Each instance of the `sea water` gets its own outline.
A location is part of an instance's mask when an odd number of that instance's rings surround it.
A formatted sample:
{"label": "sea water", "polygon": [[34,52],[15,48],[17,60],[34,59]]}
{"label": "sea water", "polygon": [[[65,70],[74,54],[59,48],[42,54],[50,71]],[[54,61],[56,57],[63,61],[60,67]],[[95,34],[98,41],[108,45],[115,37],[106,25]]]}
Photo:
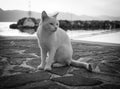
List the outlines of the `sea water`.
{"label": "sea water", "polygon": [[32,36],[29,34],[20,32],[18,29],[11,29],[10,30],[9,25],[17,22],[0,22],[0,36]]}
{"label": "sea water", "polygon": [[[120,31],[103,30],[93,30],[95,31],[90,30],[86,31],[87,30],[73,30],[75,31],[71,30],[73,31],[68,30],[67,33],[70,38],[71,39],[76,40],[91,41],[96,42],[100,42],[115,43],[120,44]],[[9,25],[17,22],[0,22],[0,36],[36,36],[36,34],[30,35],[32,34],[24,33],[21,32],[17,29],[11,29],[10,30]]]}

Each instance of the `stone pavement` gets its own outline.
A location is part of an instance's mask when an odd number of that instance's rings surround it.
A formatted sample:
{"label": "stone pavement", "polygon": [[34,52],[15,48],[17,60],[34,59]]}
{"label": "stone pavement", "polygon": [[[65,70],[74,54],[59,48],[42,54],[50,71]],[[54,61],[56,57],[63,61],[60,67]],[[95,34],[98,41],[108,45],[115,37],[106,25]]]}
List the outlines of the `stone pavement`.
{"label": "stone pavement", "polygon": [[13,39],[15,40],[0,40],[0,89],[120,89],[120,46],[112,46],[93,44],[88,43],[72,42],[74,52],[73,57],[73,59],[77,60],[91,63],[93,68],[93,72],[90,72],[82,68],[77,68],[70,66],[63,67],[59,68],[53,68],[52,71],[44,71],[42,70],[36,71],[37,66],[40,64],[40,51],[37,44],[37,40],[36,39],[26,40],[28,39],[17,40]]}

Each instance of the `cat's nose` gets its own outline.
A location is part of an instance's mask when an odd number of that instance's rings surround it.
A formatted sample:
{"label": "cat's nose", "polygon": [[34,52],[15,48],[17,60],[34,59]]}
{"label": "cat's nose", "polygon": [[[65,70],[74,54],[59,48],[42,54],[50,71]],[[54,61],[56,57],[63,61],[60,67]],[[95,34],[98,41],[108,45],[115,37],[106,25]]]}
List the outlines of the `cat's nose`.
{"label": "cat's nose", "polygon": [[58,29],[57,28],[56,26],[53,31],[52,29],[52,32],[54,32]]}

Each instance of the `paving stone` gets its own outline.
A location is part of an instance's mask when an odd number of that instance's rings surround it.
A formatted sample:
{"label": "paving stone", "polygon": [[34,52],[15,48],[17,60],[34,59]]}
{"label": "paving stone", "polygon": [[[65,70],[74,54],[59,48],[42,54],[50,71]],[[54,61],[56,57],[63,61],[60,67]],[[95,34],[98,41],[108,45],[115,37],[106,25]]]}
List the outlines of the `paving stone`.
{"label": "paving stone", "polygon": [[90,78],[87,78],[80,75],[75,75],[73,76],[68,76],[55,78],[51,79],[51,80],[62,83],[63,84],[70,86],[90,86],[99,85],[103,83],[101,81]]}
{"label": "paving stone", "polygon": [[49,72],[40,71],[38,72],[32,73],[28,73],[22,74],[11,76],[0,77],[0,89],[9,88],[11,88],[21,86],[32,82],[36,82],[40,81],[47,80],[50,78],[50,74],[47,73]]}
{"label": "paving stone", "polygon": [[32,69],[24,67],[19,66],[15,66],[12,71],[11,69],[10,72],[14,72],[15,74],[15,72],[28,73],[31,71],[32,71]]}
{"label": "paving stone", "polygon": [[[94,68],[98,67],[102,72],[108,73],[107,75],[96,73],[91,73],[81,68],[77,70],[74,70],[74,68],[68,67],[57,68],[53,68],[52,71],[48,72],[41,71],[32,73],[28,73],[33,70],[28,70],[31,68],[26,68],[18,66],[19,67],[14,67],[13,71],[9,70],[12,72],[14,72],[16,73],[21,71],[23,73],[12,76],[10,76],[0,77],[0,89],[46,89],[66,89],[66,87],[62,85],[65,85],[70,86],[70,89],[116,89],[120,89],[120,77],[116,76],[111,76],[111,74],[117,74],[117,76],[120,72],[120,47],[114,46],[116,47],[110,46],[108,46],[93,44],[86,43],[72,42],[73,49],[74,51],[73,58],[76,60],[82,57],[88,57],[92,58],[86,62],[94,63],[93,64]],[[28,60],[26,63],[26,64],[35,68],[37,67],[38,63],[38,56],[33,55],[35,54],[40,55],[40,50],[37,43],[37,40],[28,40],[22,39],[20,40],[4,40],[0,41],[0,51],[2,51],[2,54],[1,52],[0,56],[9,58],[12,63],[10,64],[14,64],[18,65],[22,63],[21,59],[33,58],[33,60]],[[2,63],[0,60],[0,74],[2,74],[2,69],[4,69],[4,66],[1,65],[7,65],[5,64],[9,62]],[[21,52],[14,53],[13,50],[19,51],[20,50],[25,50],[22,54],[18,54]],[[53,77],[50,76],[53,75]],[[16,60],[19,59],[21,60]]]}
{"label": "paving stone", "polygon": [[22,57],[29,58],[37,58],[35,56],[31,55],[28,53],[29,54],[25,53],[23,54],[18,54]]}
{"label": "paving stone", "polygon": [[[99,68],[101,73],[102,72],[110,74],[120,75],[120,70],[116,70],[116,68],[115,69],[112,62],[112,66],[108,63],[100,63]],[[118,66],[114,66],[116,67]]]}
{"label": "paving stone", "polygon": [[5,68],[8,63],[7,60],[3,61],[5,60],[1,60],[4,58],[0,57],[2,58],[0,61],[0,75],[1,77]]}
{"label": "paving stone", "polygon": [[35,68],[37,68],[37,67],[40,63],[41,62],[40,58],[35,58],[33,59],[28,61],[26,64],[31,66]]}
{"label": "paving stone", "polygon": [[1,77],[3,73],[3,69],[0,69],[0,75]]}
{"label": "paving stone", "polygon": [[19,65],[23,63],[24,60],[25,62],[26,58],[12,58],[8,59],[8,60],[11,65]]}
{"label": "paving stone", "polygon": [[101,62],[105,64],[106,64],[111,67],[115,69],[113,70],[116,70],[120,72],[120,58],[116,56],[108,56],[110,57],[105,57],[103,61]]}
{"label": "paving stone", "polygon": [[25,49],[27,50],[23,53],[34,53],[39,56],[40,56],[40,48],[36,47],[37,48],[33,48]]}
{"label": "paving stone", "polygon": [[26,53],[22,54],[14,53],[9,53],[11,52],[7,53],[6,52],[2,54],[0,54],[0,55],[5,57],[12,58],[36,58],[36,57]]}
{"label": "paving stone", "polygon": [[1,56],[10,58],[11,57],[19,57],[21,56],[17,53],[13,53],[8,51],[9,52],[5,51],[1,54],[0,53]]}
{"label": "paving stone", "polygon": [[54,74],[60,75],[61,76],[65,75],[68,71],[70,67],[71,66],[66,66],[64,67],[54,68],[53,67],[51,71],[48,71]]}
{"label": "paving stone", "polygon": [[4,69],[2,68],[8,64],[8,62],[4,61],[0,61],[0,69]]}
{"label": "paving stone", "polygon": [[21,86],[21,87],[15,89],[69,89],[65,87],[57,84],[58,83],[53,82],[49,80],[45,80],[45,81],[38,82],[26,84],[25,86]]}
{"label": "paving stone", "polygon": [[119,85],[115,84],[103,84],[103,85],[91,88],[94,89],[120,89],[120,83]]}
{"label": "paving stone", "polygon": [[109,83],[107,84],[112,83],[112,84],[115,83],[113,84],[119,83],[120,85],[120,76],[118,75],[119,76],[107,74],[101,73],[89,72],[84,69],[80,68],[82,69],[73,70],[72,72],[69,72],[75,75],[80,75],[84,77],[95,79],[102,81],[105,83]]}

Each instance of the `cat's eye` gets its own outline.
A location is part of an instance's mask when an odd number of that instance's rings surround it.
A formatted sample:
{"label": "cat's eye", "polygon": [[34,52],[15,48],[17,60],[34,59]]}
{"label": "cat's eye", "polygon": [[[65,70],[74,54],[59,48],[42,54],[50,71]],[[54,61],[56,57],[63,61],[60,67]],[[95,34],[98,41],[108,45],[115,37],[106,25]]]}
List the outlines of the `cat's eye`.
{"label": "cat's eye", "polygon": [[55,25],[52,23],[50,23],[50,25]]}
{"label": "cat's eye", "polygon": [[58,26],[58,23],[55,24]]}

